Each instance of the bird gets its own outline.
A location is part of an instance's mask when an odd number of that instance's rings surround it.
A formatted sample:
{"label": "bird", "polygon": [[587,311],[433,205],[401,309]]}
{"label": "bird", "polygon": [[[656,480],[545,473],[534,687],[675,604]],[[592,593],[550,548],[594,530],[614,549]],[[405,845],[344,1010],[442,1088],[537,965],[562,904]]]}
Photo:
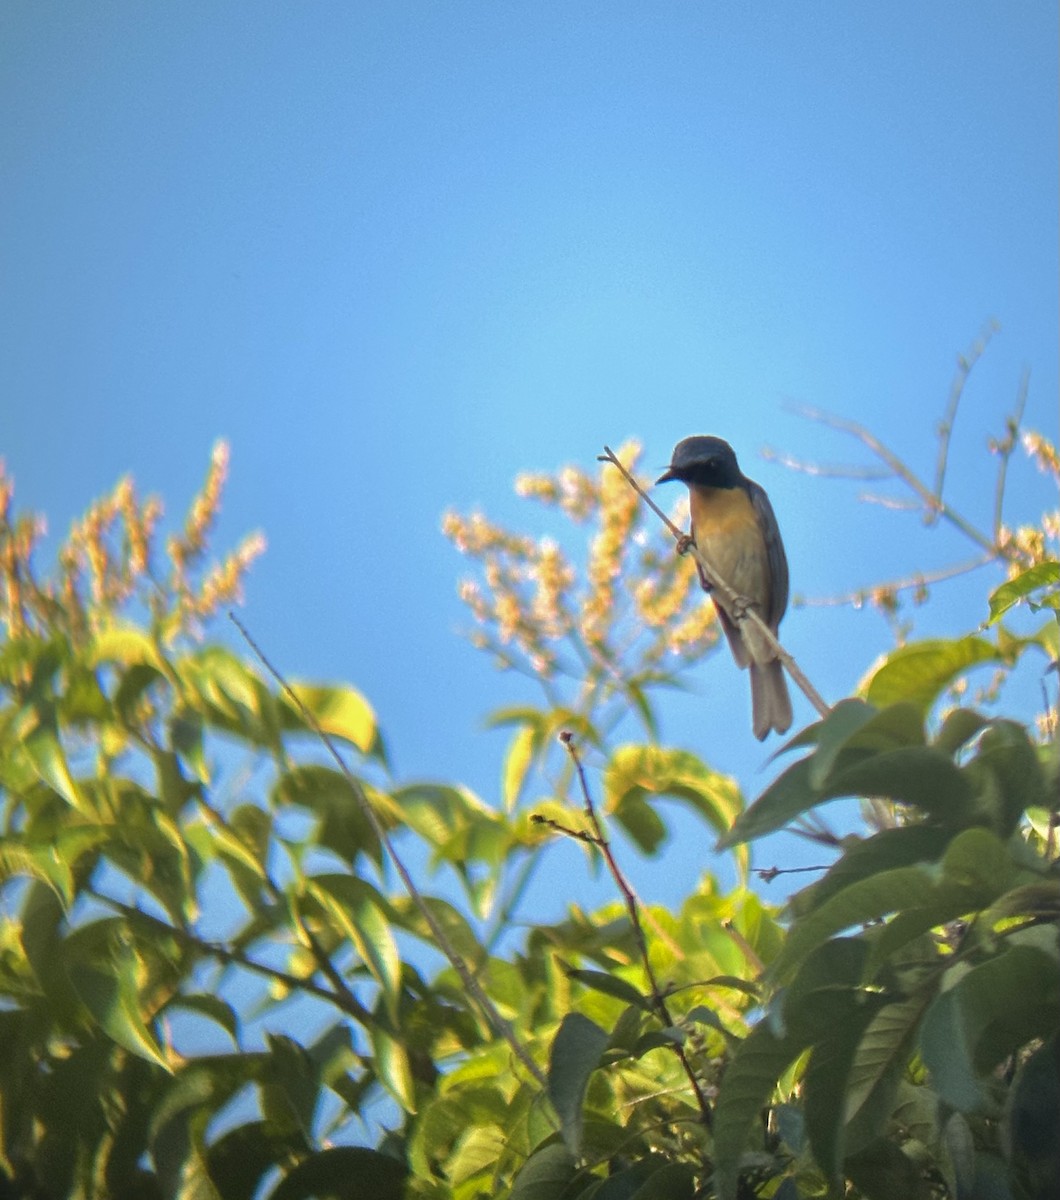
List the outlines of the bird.
{"label": "bird", "polygon": [[[739,595],[775,635],[788,604],[789,576],[787,560],[776,517],[765,489],[742,473],[732,447],[720,437],[696,435],[681,440],[674,449],[669,466],[656,482],[681,481],[689,487],[692,539],[728,586]],[[753,733],[761,741],[772,731],[784,734],[792,724],[792,708],[782,665],[777,653],[753,622],[741,619],[716,593],[709,579],[697,562],[702,587],[710,594],[737,666],[750,669]]]}

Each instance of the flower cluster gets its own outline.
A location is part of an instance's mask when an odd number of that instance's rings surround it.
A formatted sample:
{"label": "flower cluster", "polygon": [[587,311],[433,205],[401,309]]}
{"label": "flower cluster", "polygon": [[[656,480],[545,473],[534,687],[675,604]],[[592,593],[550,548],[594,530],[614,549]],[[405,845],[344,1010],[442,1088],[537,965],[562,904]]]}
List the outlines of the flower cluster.
{"label": "flower cluster", "polygon": [[93,503],[81,518],[73,523],[69,536],[57,551],[58,569],[51,578],[38,578],[32,558],[45,531],[43,520],[33,515],[15,515],[12,510],[13,482],[0,464],[0,618],[11,638],[58,624],[75,643],[91,636],[125,605],[139,600],[149,607],[165,640],[194,631],[223,604],[239,598],[243,577],[266,543],[260,533],[249,536],[230,556],[206,570],[199,569],[208,547],[208,537],[218,513],[228,466],[228,446],[220,442],[214,449],[206,482],[194,499],[182,531],[166,540],[169,578],[156,587],[151,558],[163,509],[156,496],[140,501],[131,478],[125,476],[110,494]]}
{"label": "flower cluster", "polygon": [[[523,473],[516,479],[516,495],[539,502],[577,524],[593,524],[584,563],[577,567],[563,547],[563,537],[518,535],[490,522],[483,514],[444,514],[442,532],[478,566],[478,577],[461,581],[458,592],[475,620],[472,643],[493,653],[500,665],[526,670],[546,682],[562,673],[589,685],[610,678],[670,670],[705,653],[718,640],[713,608],[704,598],[692,560],[676,555],[669,535],[641,507],[637,494],[614,468],[605,464],[596,476],[570,465],[554,473]],[[617,452],[622,463],[633,472],[640,454],[639,444],[630,441]],[[673,519],[687,522],[687,504],[682,502]]]}

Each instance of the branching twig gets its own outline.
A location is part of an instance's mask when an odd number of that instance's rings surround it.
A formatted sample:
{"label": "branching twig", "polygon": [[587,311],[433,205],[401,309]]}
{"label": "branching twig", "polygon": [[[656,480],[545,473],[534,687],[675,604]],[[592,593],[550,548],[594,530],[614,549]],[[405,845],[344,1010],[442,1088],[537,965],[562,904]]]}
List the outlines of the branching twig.
{"label": "branching twig", "polygon": [[[585,805],[585,812],[593,831],[563,830],[596,846],[602,855],[611,875],[622,894],[628,910],[632,929],[651,992],[651,998],[657,1014],[667,1028],[675,1026],[650,960],[647,943],[640,917],[640,908],[635,894],[614,857],[593,803],[582,763],[571,734],[565,731],[559,736],[570,755],[577,774]],[[704,1124],[709,1130],[713,1127],[713,1115],[708,1101],[683,1046],[676,1044],[675,1048],[684,1071],[693,1089]]]}
{"label": "branching twig", "polygon": [[793,658],[784,648],[761,616],[743,601],[737,592],[724,580],[695,543],[690,541],[644,490],[609,447],[604,446],[605,454],[599,457],[617,467],[627,481],[663,522],[681,547],[687,547],[710,581],[712,588],[739,621],[751,621],[774,651],[795,683],[822,717],[828,716],[831,709],[803,673]]}
{"label": "branching twig", "polygon": [[830,869],[828,865],[805,866],[792,868],[780,868],[774,865],[768,868],[753,869],[753,873],[757,875],[762,881],[768,884],[780,875],[787,874],[826,871]]}
{"label": "branching twig", "polygon": [[999,328],[997,321],[991,321],[985,327],[977,340],[966,354],[959,356],[957,369],[952,384],[945,414],[938,428],[939,444],[934,491],[935,496],[941,501],[946,470],[948,463],[949,442],[959,403],[968,377],[993,335]]}
{"label": "branching twig", "polygon": [[512,1026],[499,1012],[451,941],[420,892],[387,832],[376,814],[356,777],[349,769],[334,743],[315,717],[265,655],[236,615],[230,611],[229,616],[253,652],[306,722],[319,737],[349,785],[363,814],[393,863],[410,897],[430,930],[435,943],[455,969],[469,995],[474,999],[486,1021],[505,1042],[542,1089],[547,1091],[547,1081],[544,1074],[518,1039]]}
{"label": "branching twig", "polygon": [[1029,389],[1029,371],[1025,369],[1021,377],[1014,413],[1006,421],[1006,435],[1002,442],[998,444],[998,452],[1000,460],[995,493],[995,505],[993,531],[995,542],[999,541],[1002,527],[1002,510],[1008,465],[1017,441],[1017,437],[1025,408]]}
{"label": "branching twig", "polygon": [[116,899],[99,893],[93,893],[97,898],[133,922],[149,926],[156,936],[171,935],[186,946],[227,965],[240,967],[285,986],[294,991],[305,992],[333,1005],[362,1024],[368,1024],[374,1020],[372,1013],[346,988],[342,994],[333,993],[310,978],[302,977],[258,961],[239,949],[217,942],[207,940],[187,929],[173,925],[142,910],[122,903]]}
{"label": "branching twig", "polygon": [[865,604],[875,595],[920,589],[935,583],[942,582],[989,564],[994,561],[994,554],[982,554],[973,559],[931,572],[922,572],[832,597],[795,597],[792,604],[797,607],[815,607]]}
{"label": "branching twig", "polygon": [[894,475],[905,483],[919,499],[925,514],[925,523],[929,524],[940,517],[946,520],[993,557],[1016,558],[1017,552],[1003,547],[983,533],[933,491],[892,451],[859,422],[839,417],[822,409],[806,406],[795,409],[802,416],[854,437],[890,467]]}

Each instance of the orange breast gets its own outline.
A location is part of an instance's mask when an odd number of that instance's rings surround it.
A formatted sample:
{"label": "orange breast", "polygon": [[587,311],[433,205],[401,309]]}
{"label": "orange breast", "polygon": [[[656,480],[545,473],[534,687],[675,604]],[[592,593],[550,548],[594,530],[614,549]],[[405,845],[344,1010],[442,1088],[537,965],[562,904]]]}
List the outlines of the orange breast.
{"label": "orange breast", "polygon": [[690,507],[694,534],[697,545],[716,567],[724,579],[732,588],[765,611],[770,597],[770,584],[766,546],[755,510],[747,493],[741,488],[714,488],[694,486],[690,490]]}

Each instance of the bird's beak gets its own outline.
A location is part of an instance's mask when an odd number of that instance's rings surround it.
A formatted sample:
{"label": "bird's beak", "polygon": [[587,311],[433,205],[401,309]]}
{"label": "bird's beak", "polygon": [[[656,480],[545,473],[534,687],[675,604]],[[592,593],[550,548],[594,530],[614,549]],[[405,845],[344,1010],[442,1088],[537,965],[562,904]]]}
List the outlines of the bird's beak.
{"label": "bird's beak", "polygon": [[678,476],[674,472],[673,468],[669,467],[656,481],[657,485],[665,482],[678,480]]}

